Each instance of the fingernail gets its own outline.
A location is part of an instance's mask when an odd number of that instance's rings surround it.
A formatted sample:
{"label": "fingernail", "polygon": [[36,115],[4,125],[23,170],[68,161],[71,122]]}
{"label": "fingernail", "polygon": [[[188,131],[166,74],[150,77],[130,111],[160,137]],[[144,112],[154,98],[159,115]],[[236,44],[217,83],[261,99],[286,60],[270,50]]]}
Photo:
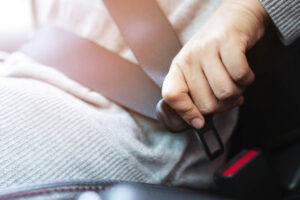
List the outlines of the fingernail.
{"label": "fingernail", "polygon": [[191,123],[194,128],[199,129],[203,127],[204,123],[204,121],[203,120],[199,118],[196,118],[192,120]]}

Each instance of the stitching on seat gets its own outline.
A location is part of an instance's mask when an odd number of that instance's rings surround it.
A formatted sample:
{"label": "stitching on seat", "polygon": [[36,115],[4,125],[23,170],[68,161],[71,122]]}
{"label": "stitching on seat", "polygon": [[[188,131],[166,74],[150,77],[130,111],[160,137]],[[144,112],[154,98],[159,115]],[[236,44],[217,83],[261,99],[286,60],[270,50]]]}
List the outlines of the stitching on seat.
{"label": "stitching on seat", "polygon": [[40,195],[50,193],[59,192],[63,192],[82,191],[103,191],[107,189],[108,189],[108,187],[98,186],[77,186],[75,187],[58,187],[54,188],[40,189],[32,191],[22,192],[18,192],[1,196],[0,199],[1,200],[6,200],[12,198],[17,198],[26,197],[34,195]]}

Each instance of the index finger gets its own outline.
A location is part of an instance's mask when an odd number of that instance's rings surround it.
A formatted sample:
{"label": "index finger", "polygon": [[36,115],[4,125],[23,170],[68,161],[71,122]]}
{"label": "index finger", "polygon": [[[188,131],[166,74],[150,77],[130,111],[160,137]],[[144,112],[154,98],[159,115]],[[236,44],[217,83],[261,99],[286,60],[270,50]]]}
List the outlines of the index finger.
{"label": "index finger", "polygon": [[182,72],[178,67],[173,65],[171,67],[169,72],[165,79],[162,90],[162,95],[167,104],[179,114],[188,124],[193,126],[194,128],[199,129],[203,127],[204,123],[204,118],[194,103],[189,95],[189,89]]}

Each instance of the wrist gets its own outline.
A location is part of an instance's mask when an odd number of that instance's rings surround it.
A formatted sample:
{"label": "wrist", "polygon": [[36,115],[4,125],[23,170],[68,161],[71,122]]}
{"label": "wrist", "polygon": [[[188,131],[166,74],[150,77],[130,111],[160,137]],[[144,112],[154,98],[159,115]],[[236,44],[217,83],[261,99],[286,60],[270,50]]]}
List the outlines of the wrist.
{"label": "wrist", "polygon": [[260,0],[224,0],[224,4],[226,4],[226,7],[231,7],[233,11],[236,11],[237,15],[244,24],[248,27],[244,29],[245,33],[248,35],[250,42],[249,46],[251,46],[262,37],[265,31],[265,29],[270,20],[268,14],[263,6],[260,2]]}
{"label": "wrist", "polygon": [[250,0],[253,1],[254,9],[256,8],[257,12],[257,16],[259,19],[264,25],[264,26],[268,25],[269,21],[270,23],[270,18],[267,12],[261,3],[260,0]]}
{"label": "wrist", "polygon": [[270,18],[267,12],[261,3],[260,0],[224,0],[224,3],[229,5],[227,6],[237,5],[238,7],[242,7],[249,12],[256,17],[260,24],[264,26],[265,26],[270,22]]}

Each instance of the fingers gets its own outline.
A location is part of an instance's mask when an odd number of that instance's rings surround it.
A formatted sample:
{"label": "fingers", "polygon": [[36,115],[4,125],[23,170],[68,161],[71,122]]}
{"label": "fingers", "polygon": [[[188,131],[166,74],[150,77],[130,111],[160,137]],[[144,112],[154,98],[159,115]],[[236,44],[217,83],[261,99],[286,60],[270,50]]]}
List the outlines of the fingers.
{"label": "fingers", "polygon": [[202,114],[208,114],[213,112],[217,110],[218,105],[218,101],[215,96],[205,76],[199,63],[199,62],[189,63],[193,65],[191,66],[187,66],[183,64],[185,63],[179,62],[178,67],[180,67],[184,73],[185,77],[189,77],[186,80],[189,90],[190,95],[192,98],[194,103]]}
{"label": "fingers", "polygon": [[242,47],[232,43],[230,44],[231,50],[228,46],[223,47],[220,43],[212,42],[207,45],[202,45],[195,42],[193,45],[185,46],[181,52],[176,57],[173,61],[169,72],[163,84],[163,97],[167,104],[172,108],[189,124],[198,129],[203,127],[204,123],[204,119],[203,115],[226,111],[232,108],[240,105],[245,101],[242,95],[244,87],[252,82],[254,78],[254,74],[249,67]]}
{"label": "fingers", "polygon": [[237,2],[234,4],[224,2],[216,12],[208,20],[198,32],[188,41],[177,55],[172,64],[168,75],[163,86],[163,96],[166,102],[180,115],[185,119],[187,123],[192,124],[194,119],[200,119],[204,121],[202,114],[208,114],[225,111],[243,103],[244,99],[242,95],[244,88],[254,81],[254,75],[248,64],[245,53],[246,49],[254,45],[263,34],[264,28],[251,13],[256,9],[247,9],[250,3],[244,4]]}
{"label": "fingers", "polygon": [[247,86],[253,82],[255,77],[254,74],[248,64],[247,59],[245,53],[246,47],[243,45],[236,42],[228,42],[223,45],[220,49],[220,55],[225,67],[233,80],[237,83],[242,86]]}
{"label": "fingers", "polygon": [[180,68],[186,78],[186,82],[188,86],[190,96],[197,107],[202,114],[209,114],[217,112],[221,112],[230,109],[243,103],[242,90],[234,84],[220,60],[210,52],[210,54],[204,58],[205,57],[197,56],[201,59],[190,60],[196,57],[190,55],[185,57],[185,59],[177,59],[176,67]]}
{"label": "fingers", "polygon": [[202,54],[206,51],[208,52],[204,55],[200,55],[203,70],[211,88],[216,98],[221,102],[228,100],[235,100],[242,95],[243,89],[236,85],[226,70],[226,68],[223,64],[219,57],[219,52],[217,46],[215,46],[211,45],[209,50],[204,50],[203,49]]}
{"label": "fingers", "polygon": [[162,95],[167,104],[173,109],[189,124],[198,129],[202,128],[204,124],[204,118],[202,114],[201,114],[199,110],[193,102],[189,95],[189,89],[185,81],[184,75],[183,74],[178,67],[171,67],[169,72],[165,79],[162,90]]}

